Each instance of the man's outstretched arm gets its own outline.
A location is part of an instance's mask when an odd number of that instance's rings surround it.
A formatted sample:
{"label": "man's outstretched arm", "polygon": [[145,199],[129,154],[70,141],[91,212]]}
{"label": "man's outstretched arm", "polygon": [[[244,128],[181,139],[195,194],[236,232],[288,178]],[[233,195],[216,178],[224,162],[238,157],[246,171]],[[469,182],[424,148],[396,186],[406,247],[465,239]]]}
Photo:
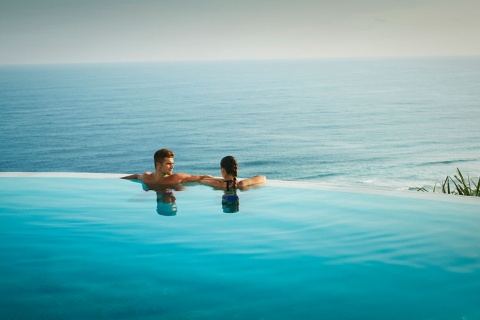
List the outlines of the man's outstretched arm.
{"label": "man's outstretched arm", "polygon": [[176,174],[180,177],[180,181],[178,182],[198,182],[203,179],[206,178],[212,178],[212,176],[208,175],[193,175],[182,173],[178,174]]}
{"label": "man's outstretched arm", "polygon": [[135,179],[142,180],[142,175],[140,174],[131,174],[133,175],[130,175],[126,176],[120,178],[122,179]]}
{"label": "man's outstretched arm", "polygon": [[142,174],[134,174],[123,177],[120,179],[131,179],[129,180],[135,179],[140,180],[145,182],[149,182],[154,178],[152,173],[150,172],[146,172]]}

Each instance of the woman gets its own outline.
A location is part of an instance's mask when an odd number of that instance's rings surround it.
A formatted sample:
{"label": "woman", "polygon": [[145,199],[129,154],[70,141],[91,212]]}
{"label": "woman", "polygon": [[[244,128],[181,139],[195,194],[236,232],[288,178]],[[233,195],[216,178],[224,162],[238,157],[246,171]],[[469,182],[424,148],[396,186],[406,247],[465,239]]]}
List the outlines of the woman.
{"label": "woman", "polygon": [[264,183],[266,182],[266,176],[258,175],[251,178],[245,179],[237,182],[237,175],[238,167],[236,159],[232,156],[227,156],[222,159],[220,163],[222,178],[214,178],[208,177],[199,181],[203,184],[209,185],[217,189],[223,189],[227,190],[240,188],[241,189],[254,185]]}

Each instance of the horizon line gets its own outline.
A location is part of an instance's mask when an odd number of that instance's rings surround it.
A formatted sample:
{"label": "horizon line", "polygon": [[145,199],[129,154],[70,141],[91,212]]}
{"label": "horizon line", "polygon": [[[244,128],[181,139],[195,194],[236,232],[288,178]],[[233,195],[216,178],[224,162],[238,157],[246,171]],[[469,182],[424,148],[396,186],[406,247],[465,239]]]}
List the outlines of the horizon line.
{"label": "horizon line", "polygon": [[210,62],[244,62],[267,61],[290,61],[335,60],[357,60],[380,59],[422,59],[420,58],[436,59],[449,58],[447,59],[458,58],[480,58],[480,54],[473,54],[469,55],[410,55],[388,56],[337,56],[315,57],[302,57],[290,58],[286,57],[268,58],[236,58],[214,59],[176,59],[154,60],[136,60],[100,61],[84,61],[56,62],[33,62],[11,63],[0,63],[0,67],[17,66],[39,66],[72,65],[84,65],[107,64],[133,64],[156,63],[187,63]]}

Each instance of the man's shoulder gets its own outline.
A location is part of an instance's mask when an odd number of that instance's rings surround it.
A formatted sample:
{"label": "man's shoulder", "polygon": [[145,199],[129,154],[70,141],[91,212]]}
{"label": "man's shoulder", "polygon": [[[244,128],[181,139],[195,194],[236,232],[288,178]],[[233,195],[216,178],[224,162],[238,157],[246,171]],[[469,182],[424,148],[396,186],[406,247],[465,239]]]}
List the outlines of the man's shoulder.
{"label": "man's shoulder", "polygon": [[153,173],[149,172],[146,172],[141,175],[141,180],[144,182],[149,183],[154,181],[155,177]]}
{"label": "man's shoulder", "polygon": [[185,173],[176,173],[171,175],[170,175],[163,180],[166,183],[177,183],[182,182],[182,180],[189,176],[191,176]]}
{"label": "man's shoulder", "polygon": [[174,174],[173,174],[166,179],[165,180],[169,182],[167,183],[173,183],[192,182],[196,182],[200,181],[203,177],[207,177],[205,176],[195,175],[184,173],[176,173]]}

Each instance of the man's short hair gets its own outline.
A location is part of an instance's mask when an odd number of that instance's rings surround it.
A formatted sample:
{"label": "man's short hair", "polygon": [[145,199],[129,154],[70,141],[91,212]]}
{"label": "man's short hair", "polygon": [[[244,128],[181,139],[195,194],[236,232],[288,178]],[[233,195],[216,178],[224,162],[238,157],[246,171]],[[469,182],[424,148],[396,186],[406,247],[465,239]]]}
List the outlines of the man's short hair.
{"label": "man's short hair", "polygon": [[161,165],[162,164],[165,158],[172,158],[174,157],[174,153],[171,150],[167,149],[161,149],[157,151],[156,151],[154,155],[154,167],[158,161]]}

